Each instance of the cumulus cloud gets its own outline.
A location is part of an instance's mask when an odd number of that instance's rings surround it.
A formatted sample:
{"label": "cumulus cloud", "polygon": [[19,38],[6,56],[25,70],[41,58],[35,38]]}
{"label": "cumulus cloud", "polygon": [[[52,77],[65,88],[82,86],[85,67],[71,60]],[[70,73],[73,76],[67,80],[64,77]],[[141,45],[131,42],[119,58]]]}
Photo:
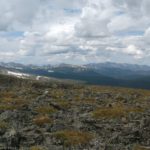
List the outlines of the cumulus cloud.
{"label": "cumulus cloud", "polygon": [[149,10],[150,2],[149,0],[118,0],[120,1],[112,0],[70,0],[54,0],[56,1],[48,0],[0,0],[0,15],[1,19],[0,24],[0,57],[1,61],[4,58],[9,61],[12,56],[12,61],[17,61],[39,63],[38,59],[42,63],[59,63],[63,62],[70,63],[83,63],[108,61],[139,63],[139,61],[145,63],[149,63],[149,61],[144,62],[150,57],[149,37],[150,37],[150,14]]}
{"label": "cumulus cloud", "polygon": [[132,55],[136,58],[142,58],[143,56],[143,52],[134,45],[129,45],[127,48],[123,49],[123,52],[126,53],[130,55]]}

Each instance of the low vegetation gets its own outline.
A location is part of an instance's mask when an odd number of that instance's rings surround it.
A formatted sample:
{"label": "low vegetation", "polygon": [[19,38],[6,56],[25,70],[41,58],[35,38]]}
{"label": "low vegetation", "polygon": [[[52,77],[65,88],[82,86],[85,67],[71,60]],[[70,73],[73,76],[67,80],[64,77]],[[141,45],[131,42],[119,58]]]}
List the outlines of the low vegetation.
{"label": "low vegetation", "polygon": [[67,110],[67,109],[71,108],[71,103],[67,101],[63,100],[57,100],[56,102],[58,105],[59,106],[62,108]]}
{"label": "low vegetation", "polygon": [[42,146],[34,146],[30,147],[30,150],[44,150],[46,149]]}
{"label": "low vegetation", "polygon": [[41,114],[52,114],[58,111],[54,108],[50,106],[41,106],[37,108],[36,107],[35,111]]}
{"label": "low vegetation", "polygon": [[137,145],[135,146],[134,146],[133,150],[150,150],[150,147],[146,147],[138,145]]}
{"label": "low vegetation", "polygon": [[120,105],[116,105],[109,107],[96,109],[96,110],[92,112],[93,117],[97,119],[100,118],[110,118],[123,117],[129,115],[129,113],[133,112],[136,113],[142,112],[145,110],[141,108],[132,107],[128,107],[123,105],[118,104]]}
{"label": "low vegetation", "polygon": [[56,138],[62,142],[64,146],[70,146],[83,145],[89,143],[92,139],[93,137],[90,133],[78,131],[72,130],[66,130],[64,131],[59,131],[53,134],[55,138]]}
{"label": "low vegetation", "polygon": [[47,116],[37,116],[33,119],[33,123],[39,126],[41,126],[46,124],[50,124],[54,121],[52,119]]}
{"label": "low vegetation", "polygon": [[7,122],[3,121],[0,120],[0,129],[7,129],[9,126]]}
{"label": "low vegetation", "polygon": [[94,150],[100,149],[121,150],[149,150],[148,145],[150,145],[150,130],[149,132],[150,118],[149,116],[150,112],[150,94],[149,90],[134,89],[114,87],[98,86],[93,86],[73,83],[69,83],[50,81],[40,81],[20,79],[12,77],[2,76],[0,74],[0,149],[19,148],[34,150],[46,150],[50,149],[71,150],[89,149]]}

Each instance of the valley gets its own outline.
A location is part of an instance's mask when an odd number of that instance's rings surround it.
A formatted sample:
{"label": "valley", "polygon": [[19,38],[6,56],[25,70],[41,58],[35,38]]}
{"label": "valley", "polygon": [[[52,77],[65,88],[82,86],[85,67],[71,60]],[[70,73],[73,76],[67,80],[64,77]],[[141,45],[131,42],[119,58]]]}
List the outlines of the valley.
{"label": "valley", "polygon": [[15,73],[24,74],[25,76],[29,75],[33,77],[34,76],[39,76],[53,78],[57,79],[74,80],[80,81],[91,85],[102,85],[113,86],[124,87],[135,88],[150,89],[150,68],[149,66],[139,65],[126,64],[108,63],[91,64],[83,65],[71,65],[67,64],[51,65],[43,65],[39,66],[33,65],[26,65],[14,63],[1,63],[0,66],[0,70],[5,74]]}

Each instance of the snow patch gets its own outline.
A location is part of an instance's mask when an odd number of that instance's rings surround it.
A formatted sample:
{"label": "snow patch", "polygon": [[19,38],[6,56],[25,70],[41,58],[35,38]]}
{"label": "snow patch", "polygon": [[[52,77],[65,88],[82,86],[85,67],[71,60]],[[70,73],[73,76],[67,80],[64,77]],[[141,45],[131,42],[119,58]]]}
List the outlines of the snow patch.
{"label": "snow patch", "polygon": [[37,76],[36,79],[36,80],[40,80],[41,76]]}
{"label": "snow patch", "polygon": [[48,70],[49,73],[53,73],[55,71],[51,70]]}
{"label": "snow patch", "polygon": [[9,71],[7,71],[8,74],[14,76],[18,77],[19,78],[25,78],[30,76],[30,75],[22,73],[15,72]]}

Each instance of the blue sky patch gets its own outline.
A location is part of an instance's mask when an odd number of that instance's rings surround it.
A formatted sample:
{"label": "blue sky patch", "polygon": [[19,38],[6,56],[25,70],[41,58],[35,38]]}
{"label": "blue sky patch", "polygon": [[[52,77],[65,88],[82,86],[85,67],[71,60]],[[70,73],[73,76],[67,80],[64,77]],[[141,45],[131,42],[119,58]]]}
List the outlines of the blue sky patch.
{"label": "blue sky patch", "polygon": [[15,31],[13,32],[0,32],[0,36],[7,37],[11,37],[15,38],[23,36],[24,32],[20,31]]}
{"label": "blue sky patch", "polygon": [[116,32],[115,35],[118,36],[140,36],[144,35],[144,31],[123,31],[125,32],[119,31],[121,32]]}
{"label": "blue sky patch", "polygon": [[64,10],[66,13],[75,14],[81,13],[81,10],[79,9],[74,9],[64,8]]}

